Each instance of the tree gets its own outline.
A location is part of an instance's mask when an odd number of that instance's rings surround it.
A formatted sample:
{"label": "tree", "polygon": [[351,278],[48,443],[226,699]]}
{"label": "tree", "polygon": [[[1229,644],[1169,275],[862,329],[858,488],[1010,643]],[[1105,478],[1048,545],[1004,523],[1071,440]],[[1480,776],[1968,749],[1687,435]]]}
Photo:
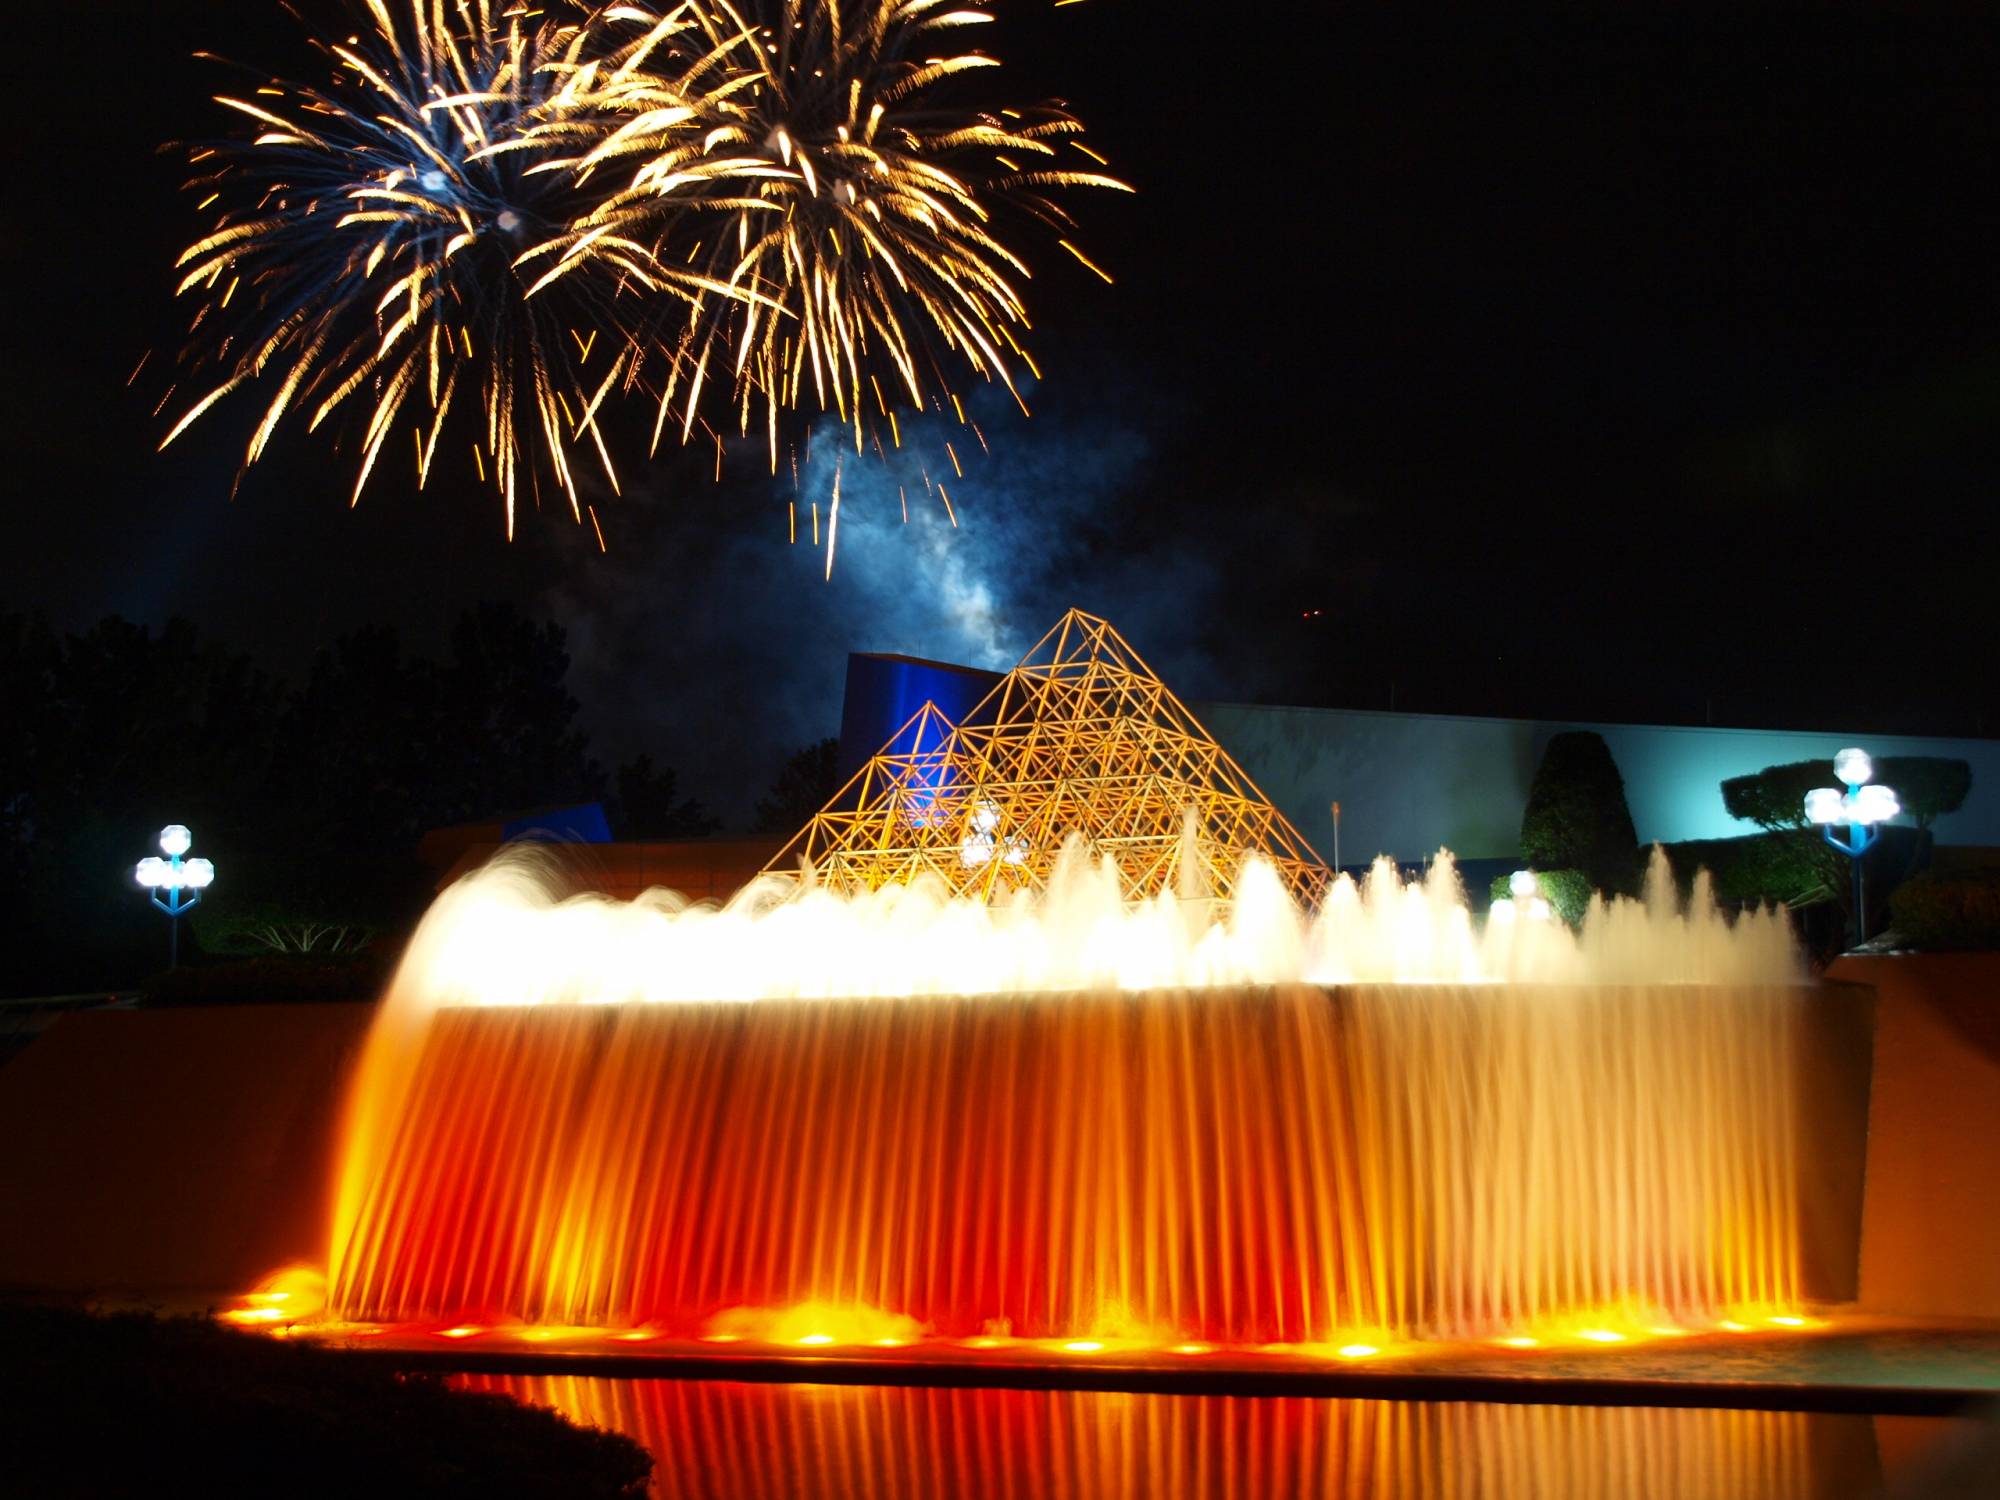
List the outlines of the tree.
{"label": "tree", "polygon": [[1733,818],[1755,823],[1776,837],[1772,863],[1774,871],[1782,872],[1782,880],[1771,889],[1771,895],[1797,907],[1829,899],[1846,904],[1850,873],[1845,856],[1826,843],[1819,830],[1807,822],[1804,812],[1804,796],[1813,789],[1837,784],[1830,758],[1772,765],[1749,775],[1726,779],[1720,785],[1725,808]]}
{"label": "tree", "polygon": [[1771,831],[1805,829],[1804,802],[1807,793],[1815,788],[1837,785],[1831,758],[1771,765],[1755,773],[1724,780],[1720,785],[1724,804],[1731,816]]}
{"label": "tree", "polygon": [[1547,745],[1530,789],[1521,827],[1521,851],[1530,866],[1537,871],[1580,870],[1597,890],[1620,893],[1633,887],[1638,870],[1637,837],[1625,797],[1621,774],[1602,737],[1591,731],[1571,731],[1555,735]]}
{"label": "tree", "polygon": [[569,666],[565,633],[558,624],[532,622],[511,605],[488,602],[467,611],[452,630],[450,660],[437,676],[441,728],[456,814],[439,822],[461,821],[553,803],[594,800],[602,794],[602,772],[589,758],[587,737],[575,724],[579,706],[564,684]]}
{"label": "tree", "polygon": [[804,827],[840,791],[838,738],[829,738],[808,745],[791,754],[756,809],[756,830],[760,833],[790,835]]}
{"label": "tree", "polygon": [[1958,810],[1968,796],[1973,779],[1969,761],[1940,757],[1884,757],[1874,761],[1874,779],[1894,789],[1902,806],[1919,829],[1929,829],[1938,817]]}
{"label": "tree", "polygon": [[676,773],[672,767],[655,767],[649,754],[643,753],[620,766],[616,774],[612,824],[621,838],[643,840],[668,840],[698,838],[717,832],[721,821],[709,815],[699,800],[678,798]]}

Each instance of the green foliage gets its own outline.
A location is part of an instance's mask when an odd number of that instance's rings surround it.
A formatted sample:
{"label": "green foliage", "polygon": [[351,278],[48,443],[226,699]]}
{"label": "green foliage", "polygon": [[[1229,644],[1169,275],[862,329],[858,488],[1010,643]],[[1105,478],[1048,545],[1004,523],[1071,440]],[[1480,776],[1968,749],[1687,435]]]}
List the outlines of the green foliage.
{"label": "green foliage", "polygon": [[1846,878],[1844,867],[1828,863],[1844,858],[1826,847],[1817,835],[1782,830],[1728,839],[1688,841],[1663,846],[1677,883],[1684,894],[1690,889],[1697,870],[1709,871],[1717,900],[1726,906],[1771,905],[1798,908],[1837,898],[1845,889],[1829,877]]}
{"label": "green foliage", "polygon": [[[1582,870],[1558,869],[1534,872],[1539,893],[1562,920],[1573,927],[1580,926],[1588,909],[1590,900],[1596,889]],[[1511,872],[1496,877],[1491,886],[1492,900],[1512,899]]]}
{"label": "green foliage", "polygon": [[760,833],[789,836],[801,830],[841,790],[838,769],[839,740],[830,738],[806,746],[791,755],[756,808],[755,830]]}
{"label": "green foliage", "polygon": [[212,955],[312,955],[329,957],[356,952],[384,932],[414,917],[419,907],[416,894],[401,904],[391,897],[381,879],[359,878],[345,859],[316,859],[304,852],[277,852],[251,847],[229,860],[226,876],[207,890],[186,921],[204,953]]}
{"label": "green foliage", "polygon": [[1751,822],[1767,830],[1799,829],[1807,827],[1803,803],[1808,792],[1818,788],[1838,785],[1830,758],[1774,765],[1752,774],[1723,780],[1721,790],[1725,808],[1735,819]]}
{"label": "green foliage", "polygon": [[1938,757],[1886,757],[1874,760],[1874,779],[1894,789],[1904,810],[1920,829],[1929,829],[1938,817],[1959,810],[1971,789],[1972,774],[1969,762],[1961,759]]}
{"label": "green foliage", "polygon": [[1892,929],[1910,946],[1928,949],[2000,949],[2000,870],[1987,869],[1961,873],[1927,872],[1904,882],[1891,897]]}
{"label": "green foliage", "polygon": [[[1728,779],[1720,783],[1725,806],[1732,816],[1770,830],[1805,828],[1804,799],[1812,789],[1840,786],[1831,757],[1770,766],[1749,775]],[[1886,757],[1874,760],[1874,779],[1894,790],[1903,807],[1919,828],[1929,828],[1936,819],[1961,807],[1971,787],[1971,767],[1965,760],[1937,757]]]}
{"label": "green foliage", "polygon": [[1546,748],[1532,783],[1521,826],[1521,850],[1527,864],[1538,871],[1581,871],[1592,887],[1616,894],[1634,890],[1640,870],[1636,834],[1625,796],[1621,775],[1602,737],[1590,731],[1571,731],[1554,735]]}
{"label": "green foliage", "polygon": [[437,1500],[641,1500],[652,1460],[626,1436],[573,1426],[555,1413],[495,1395],[454,1389],[441,1377],[409,1374],[352,1353],[225,1331],[203,1320],[105,1317],[17,1303],[0,1309],[0,1396],[10,1421],[6,1478],[10,1494],[62,1497],[170,1493],[186,1485],[203,1494],[350,1500],[357,1495],[426,1497]]}

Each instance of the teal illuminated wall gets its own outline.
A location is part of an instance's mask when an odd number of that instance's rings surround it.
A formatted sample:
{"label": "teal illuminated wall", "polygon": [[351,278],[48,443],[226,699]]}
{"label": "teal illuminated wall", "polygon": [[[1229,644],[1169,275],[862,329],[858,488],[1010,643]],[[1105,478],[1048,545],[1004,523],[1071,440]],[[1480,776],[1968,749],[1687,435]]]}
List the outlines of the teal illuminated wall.
{"label": "teal illuminated wall", "polygon": [[1619,766],[1638,835],[1646,843],[1743,835],[1756,830],[1729,817],[1720,797],[1720,781],[1778,763],[1830,756],[1842,746],[1859,744],[1878,756],[1931,755],[1967,759],[1973,767],[1973,789],[1961,811],[1939,820],[1934,831],[1941,844],[2000,846],[2000,741],[1927,739],[1831,732],[1789,732],[1661,726],[1584,724],[1223,704],[1196,704],[1192,710],[1326,858],[1333,858],[1332,800],[1342,802],[1341,862],[1352,866],[1382,852],[1410,862],[1446,847],[1465,860],[1516,857],[1520,817],[1535,766],[1550,736],[1572,728],[1601,733]]}

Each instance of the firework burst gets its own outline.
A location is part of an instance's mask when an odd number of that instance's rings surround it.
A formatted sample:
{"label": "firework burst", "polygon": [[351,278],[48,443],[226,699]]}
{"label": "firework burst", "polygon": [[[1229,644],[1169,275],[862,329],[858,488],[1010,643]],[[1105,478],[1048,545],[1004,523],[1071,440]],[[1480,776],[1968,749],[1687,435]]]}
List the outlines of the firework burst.
{"label": "firework burst", "polygon": [[997,217],[1009,210],[1066,230],[1072,221],[1050,193],[1074,187],[1126,188],[1081,141],[1082,125],[1062,108],[970,109],[950,99],[957,80],[999,64],[976,50],[940,55],[950,38],[994,19],[981,0],[945,9],[945,0],[714,0],[663,12],[627,67],[602,73],[595,108],[620,121],[573,165],[584,179],[620,172],[622,184],[576,226],[567,264],[582,270],[594,255],[585,241],[644,243],[660,262],[689,260],[716,290],[703,290],[670,361],[654,435],[676,410],[683,441],[700,415],[705,388],[729,391],[729,424],[746,433],[760,414],[776,469],[781,408],[834,409],[853,429],[858,452],[870,418],[884,419],[900,444],[893,406],[936,407],[959,372],[1004,383],[1018,398],[1017,369],[1038,373],[1025,347],[1027,262],[1002,239]]}
{"label": "firework burst", "polygon": [[655,9],[621,3],[551,16],[494,0],[358,0],[367,23],[343,44],[318,43],[333,67],[329,85],[265,84],[218,101],[255,124],[256,133],[191,151],[191,187],[218,217],[181,258],[181,293],[197,302],[179,376],[192,390],[162,448],[233,392],[255,390],[265,404],[243,461],[254,464],[286,418],[336,429],[357,453],[356,501],[397,433],[407,434],[421,486],[451,432],[503,498],[511,536],[518,488],[553,483],[582,518],[575,453],[588,445],[614,492],[619,484],[599,415],[614,395],[643,389],[658,403],[653,437],[763,422],[776,469],[782,411],[835,411],[860,445],[878,417],[900,447],[899,408],[964,410],[951,381],[971,374],[1018,392],[1017,370],[1037,372],[1025,348],[1027,261],[1002,238],[1001,216],[1023,215],[1064,231],[1071,221],[1051,194],[1074,187],[1119,188],[1063,108],[979,109],[955,102],[961,79],[998,65],[977,51],[938,55],[945,39],[992,20],[984,0],[707,0]]}
{"label": "firework burst", "polygon": [[549,149],[592,130],[587,100],[599,69],[619,62],[596,18],[532,24],[483,0],[367,0],[368,30],[340,44],[322,44],[336,71],[327,88],[274,84],[218,100],[262,127],[252,139],[194,149],[191,187],[220,212],[213,228],[182,255],[180,291],[199,300],[184,360],[188,375],[208,386],[166,435],[170,443],[211,407],[240,388],[264,389],[268,400],[244,460],[254,463],[288,413],[315,429],[338,417],[359,446],[356,500],[393,434],[408,428],[422,484],[455,411],[465,414],[473,464],[504,498],[511,535],[517,485],[549,478],[578,506],[573,449],[588,442],[614,489],[618,480],[596,416],[609,393],[637,379],[666,295],[697,296],[698,273],[662,267],[642,246],[607,234],[592,241],[590,264],[549,296],[530,296],[541,274],[532,257],[588,209],[572,176],[546,169]]}

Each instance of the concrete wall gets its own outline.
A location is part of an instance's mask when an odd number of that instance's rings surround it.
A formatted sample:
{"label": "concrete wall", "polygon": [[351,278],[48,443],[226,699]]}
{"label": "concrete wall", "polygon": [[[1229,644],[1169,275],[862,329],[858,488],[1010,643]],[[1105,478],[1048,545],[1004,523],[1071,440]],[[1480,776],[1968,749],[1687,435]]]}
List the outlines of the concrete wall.
{"label": "concrete wall", "polygon": [[1757,831],[1729,817],[1721,801],[1720,781],[1770,765],[1825,756],[1855,743],[1880,756],[1927,755],[1967,759],[1973,766],[1973,789],[1963,808],[1934,825],[1939,844],[2000,846],[2000,740],[1950,740],[1854,734],[1573,723],[1200,703],[1194,713],[1328,861],[1334,858],[1330,801],[1342,803],[1340,862],[1353,866],[1383,852],[1411,862],[1447,847],[1463,859],[1516,858],[1520,819],[1535,768],[1550,737],[1567,729],[1591,729],[1604,737],[1623,776],[1636,829],[1643,842],[1732,837]]}
{"label": "concrete wall", "polygon": [[2000,953],[1956,953],[1887,957],[1842,957],[1829,972],[1837,978],[1875,986],[1877,1001],[1860,1263],[1860,1304],[1865,1311],[1904,1316],[2000,1320],[2000,1093]]}
{"label": "concrete wall", "polygon": [[372,1017],[372,1004],[86,1011],[65,1016],[0,1072],[0,1286],[59,1291],[228,1294],[242,1291],[284,1264],[325,1261],[329,1191],[342,1086]]}

